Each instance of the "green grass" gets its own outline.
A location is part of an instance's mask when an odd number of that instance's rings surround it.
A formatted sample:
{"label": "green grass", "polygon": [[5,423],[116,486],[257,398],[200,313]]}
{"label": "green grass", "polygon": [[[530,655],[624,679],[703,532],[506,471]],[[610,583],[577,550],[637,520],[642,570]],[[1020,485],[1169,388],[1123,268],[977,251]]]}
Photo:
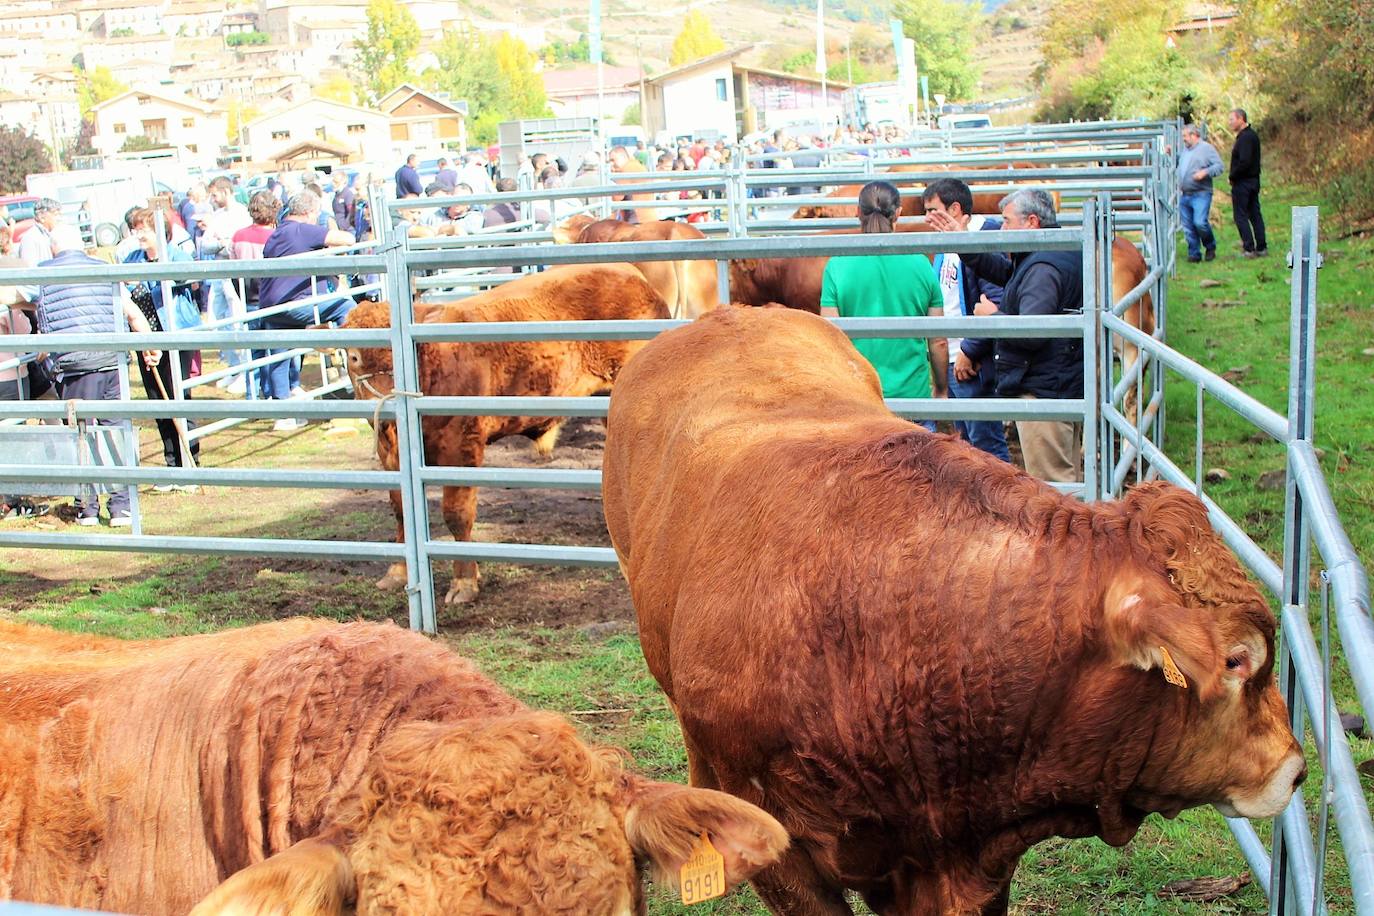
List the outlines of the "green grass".
{"label": "green grass", "polygon": [[[404,604],[397,595],[379,596],[370,585],[381,567],[236,558],[144,557],[112,559],[110,554],[15,552],[0,557],[0,614],[64,628],[141,638],[201,632],[291,614],[404,619]],[[641,772],[659,778],[685,781],[685,758],[674,720],[646,667],[632,632],[595,638],[572,627],[475,627],[469,624],[442,637],[524,700],[569,715],[590,739],[627,748]],[[1264,897],[1255,883],[1226,899],[1195,905],[1158,896],[1166,882],[1187,878],[1240,874],[1246,867],[1221,818],[1209,809],[1187,812],[1174,822],[1151,817],[1130,846],[1116,850],[1094,840],[1048,841],[1025,856],[1015,882],[1013,910],[1021,914],[1219,914],[1264,912]],[[1241,388],[1280,412],[1287,412],[1289,274],[1282,261],[1289,234],[1288,207],[1311,199],[1299,190],[1279,187],[1265,191],[1271,255],[1261,262],[1240,259],[1227,201],[1220,199],[1220,258],[1198,266],[1181,262],[1169,296],[1170,343],[1186,354],[1233,377]],[[1343,521],[1367,568],[1374,562],[1374,360],[1363,351],[1374,346],[1374,247],[1360,240],[1322,242],[1327,265],[1319,274],[1317,444],[1326,452],[1321,461]],[[154,533],[387,538],[391,527],[380,493],[346,502],[337,491],[240,491],[231,504],[178,495],[157,497]],[[1214,401],[1206,407],[1205,467],[1226,469],[1231,479],[1206,488],[1276,558],[1282,539],[1282,491],[1261,488],[1262,475],[1283,468],[1284,451]],[[371,466],[367,437],[333,440],[314,434],[275,438],[260,426],[215,437],[212,463],[223,466]],[[1192,387],[1173,378],[1166,403],[1168,453],[1185,470],[1193,467],[1194,401]],[[693,913],[760,914],[766,912],[747,889]],[[487,566],[488,585],[533,579],[522,567]],[[1332,912],[1353,911],[1333,858]],[[686,910],[663,892],[653,893],[650,912],[672,915]],[[1352,700],[1348,679],[1337,679],[1338,700]],[[1370,742],[1357,742],[1356,760],[1374,756]],[[1201,288],[1204,277],[1222,281],[1219,287]]]}

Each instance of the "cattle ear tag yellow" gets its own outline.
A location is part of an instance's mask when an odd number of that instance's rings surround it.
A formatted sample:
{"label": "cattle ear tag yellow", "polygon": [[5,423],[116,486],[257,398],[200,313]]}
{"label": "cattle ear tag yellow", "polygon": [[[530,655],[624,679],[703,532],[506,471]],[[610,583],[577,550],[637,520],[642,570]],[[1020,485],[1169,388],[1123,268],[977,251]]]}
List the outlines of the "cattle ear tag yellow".
{"label": "cattle ear tag yellow", "polygon": [[1160,646],[1162,659],[1161,664],[1166,681],[1171,684],[1186,689],[1188,685],[1186,678],[1174,661],[1166,646]]}
{"label": "cattle ear tag yellow", "polygon": [[723,896],[727,890],[725,881],[724,858],[711,843],[706,833],[702,831],[689,857],[680,870],[680,888],[683,905],[691,905]]}

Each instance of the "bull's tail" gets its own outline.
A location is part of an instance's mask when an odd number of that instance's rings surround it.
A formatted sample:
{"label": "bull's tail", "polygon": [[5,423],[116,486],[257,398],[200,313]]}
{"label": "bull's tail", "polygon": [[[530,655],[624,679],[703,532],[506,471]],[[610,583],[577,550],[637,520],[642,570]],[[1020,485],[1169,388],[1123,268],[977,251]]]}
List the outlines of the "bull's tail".
{"label": "bull's tail", "polygon": [[676,289],[676,293],[673,302],[669,303],[671,318],[680,319],[692,317],[689,311],[689,294],[686,271],[686,262],[680,260],[672,262]]}

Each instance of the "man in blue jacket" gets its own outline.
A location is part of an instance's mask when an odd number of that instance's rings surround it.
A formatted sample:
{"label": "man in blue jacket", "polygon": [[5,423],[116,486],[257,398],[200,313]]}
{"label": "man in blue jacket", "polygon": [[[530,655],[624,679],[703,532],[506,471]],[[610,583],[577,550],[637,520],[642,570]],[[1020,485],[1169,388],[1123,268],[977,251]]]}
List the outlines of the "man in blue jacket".
{"label": "man in blue jacket", "polygon": [[[1004,297],[1000,310],[985,302],[975,308],[975,314],[1046,315],[1081,313],[1083,305],[1082,255],[1075,251],[1037,251],[1008,256],[994,253],[960,255],[964,263],[977,277],[1004,286]],[[997,395],[1002,397],[1082,399],[1084,390],[1082,338],[999,338],[995,345]],[[1082,471],[1081,424],[1067,421],[1017,421],[1017,429],[1026,471],[1050,482],[1077,482]],[[1026,188],[1014,192],[1001,201],[1004,231],[1059,228],[1053,199],[1045,190]],[[957,231],[958,225],[945,213],[927,213],[927,222],[938,231]]]}
{"label": "man in blue jacket", "polygon": [[[120,330],[113,283],[50,283],[39,286],[36,305],[40,333],[113,333]],[[59,376],[57,383],[58,397],[64,400],[120,401],[119,355],[113,351],[72,351],[54,354]],[[78,230],[71,225],[58,225],[51,235],[54,257],[39,263],[38,268],[103,266],[107,263],[89,256],[84,252]],[[128,486],[111,487],[108,508],[110,527],[120,527],[132,524]],[[100,505],[94,487],[86,486],[75,500],[78,523],[84,526],[99,525]],[[141,333],[152,332],[142,312],[125,297],[118,304],[131,330]],[[130,421],[99,417],[95,425],[119,427],[118,447],[123,450]],[[164,355],[159,351],[143,351],[142,358],[149,367],[157,365]]]}
{"label": "man in blue jacket", "polygon": [[[955,398],[987,398],[995,396],[994,342],[990,339],[950,338],[949,392]],[[961,256],[953,252],[935,255],[934,264],[945,301],[945,315],[974,316],[977,305],[985,300],[999,307],[1003,299],[1003,287],[978,277],[964,266]],[[928,185],[923,195],[926,215],[937,211],[947,214],[962,231],[998,230],[1001,221],[973,213],[972,193],[967,184],[957,179],[937,179]],[[962,437],[976,447],[1005,461],[1011,462],[1002,420],[955,420],[955,427]]]}
{"label": "man in blue jacket", "polygon": [[395,172],[395,195],[397,199],[402,199],[409,195],[423,196],[424,187],[416,167],[419,158],[413,153],[406,158],[405,163]]}
{"label": "man in blue jacket", "polygon": [[1213,191],[1213,178],[1222,174],[1223,166],[1216,149],[1203,139],[1198,125],[1188,124],[1181,130],[1184,149],[1180,152],[1178,168],[1181,219],[1187,245],[1189,262],[1197,263],[1204,260],[1215,260],[1216,242],[1209,220]]}

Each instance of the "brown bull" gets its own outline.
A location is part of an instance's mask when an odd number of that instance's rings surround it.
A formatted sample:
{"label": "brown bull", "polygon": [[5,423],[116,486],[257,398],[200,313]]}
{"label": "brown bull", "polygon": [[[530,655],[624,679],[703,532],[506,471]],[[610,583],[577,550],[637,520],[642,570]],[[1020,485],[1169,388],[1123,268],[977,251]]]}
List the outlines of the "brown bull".
{"label": "brown bull", "polygon": [[[1035,168],[1035,163],[1019,162],[1004,166],[913,164],[894,166],[874,176],[874,180],[880,180],[884,174],[922,172],[969,171],[1010,168]],[[827,205],[798,207],[792,218],[796,219],[845,218],[858,218],[857,206],[853,204]],[[978,192],[975,186],[973,196],[973,214],[1000,214],[1000,201],[1006,196],[1006,192]],[[925,212],[924,199],[919,195],[903,194],[901,217],[922,216]],[[825,196],[841,198],[857,198],[863,185],[852,184],[838,187]],[[1055,198],[1057,208],[1058,198],[1056,193]]]}
{"label": "brown bull", "polygon": [[[673,318],[695,318],[719,306],[716,264],[712,261],[646,261],[632,263],[665,301]],[[590,216],[577,215],[553,228],[554,241],[563,244],[584,243],[697,240],[706,238],[701,231],[686,223],[671,221],[661,221],[632,224],[619,220],[593,220]]]}
{"label": "brown bull", "polygon": [[[525,342],[432,343],[419,346],[420,391],[429,396],[588,396],[609,391],[620,369],[643,341],[541,341]],[[527,276],[452,305],[416,308],[417,322],[557,321],[668,318],[667,306],[636,269],[626,265],[563,266]],[[487,444],[508,436],[523,435],[533,439],[540,454],[550,454],[565,417],[427,416],[422,421],[426,463],[438,466],[480,467]],[[388,395],[393,387],[391,352],[385,349],[349,350],[349,371],[356,391],[374,399]],[[442,500],[443,519],[456,541],[470,540],[478,495],[474,487],[444,486]],[[454,577],[445,599],[448,605],[472,601],[479,592],[479,573],[475,562],[454,561]],[[389,303],[362,303],[348,315],[344,328],[373,328],[390,326]],[[378,458],[388,471],[399,468],[395,424],[387,422],[377,431]],[[405,563],[394,564],[377,586],[402,589],[406,583]],[[397,524],[397,542],[404,538],[400,492],[390,493]]]}
{"label": "brown bull", "polygon": [[951,437],[934,435],[887,412],[876,375],[842,333],[820,318],[792,310],[719,310],[651,342],[622,373],[610,411],[603,486],[607,525],[633,596],[646,663],[667,694],[682,728],[693,785],[720,788],[771,811],[794,838],[784,860],[755,877],[755,888],[776,913],[850,914],[843,890],[855,889],[878,914],[1005,914],[1015,863],[1031,845],[1054,835],[1127,843],[1150,811],[1170,817],[1191,806],[1213,804],[1231,816],[1272,817],[1284,808],[1306,769],[1273,678],[1275,622],[1264,600],[1209,524],[1200,500],[1168,484],[1143,484],[1122,500],[1086,505]]}
{"label": "brown bull", "polygon": [[675,874],[703,830],[726,859],[726,880],[737,881],[777,859],[787,836],[770,816],[729,796],[640,778],[624,771],[620,752],[589,747],[561,717],[528,709],[443,646],[388,625],[297,619],[204,636],[131,643],[0,622],[0,898],[159,916],[246,914],[313,916],[535,912],[624,916],[645,912],[637,860],[650,863],[656,875]]}

